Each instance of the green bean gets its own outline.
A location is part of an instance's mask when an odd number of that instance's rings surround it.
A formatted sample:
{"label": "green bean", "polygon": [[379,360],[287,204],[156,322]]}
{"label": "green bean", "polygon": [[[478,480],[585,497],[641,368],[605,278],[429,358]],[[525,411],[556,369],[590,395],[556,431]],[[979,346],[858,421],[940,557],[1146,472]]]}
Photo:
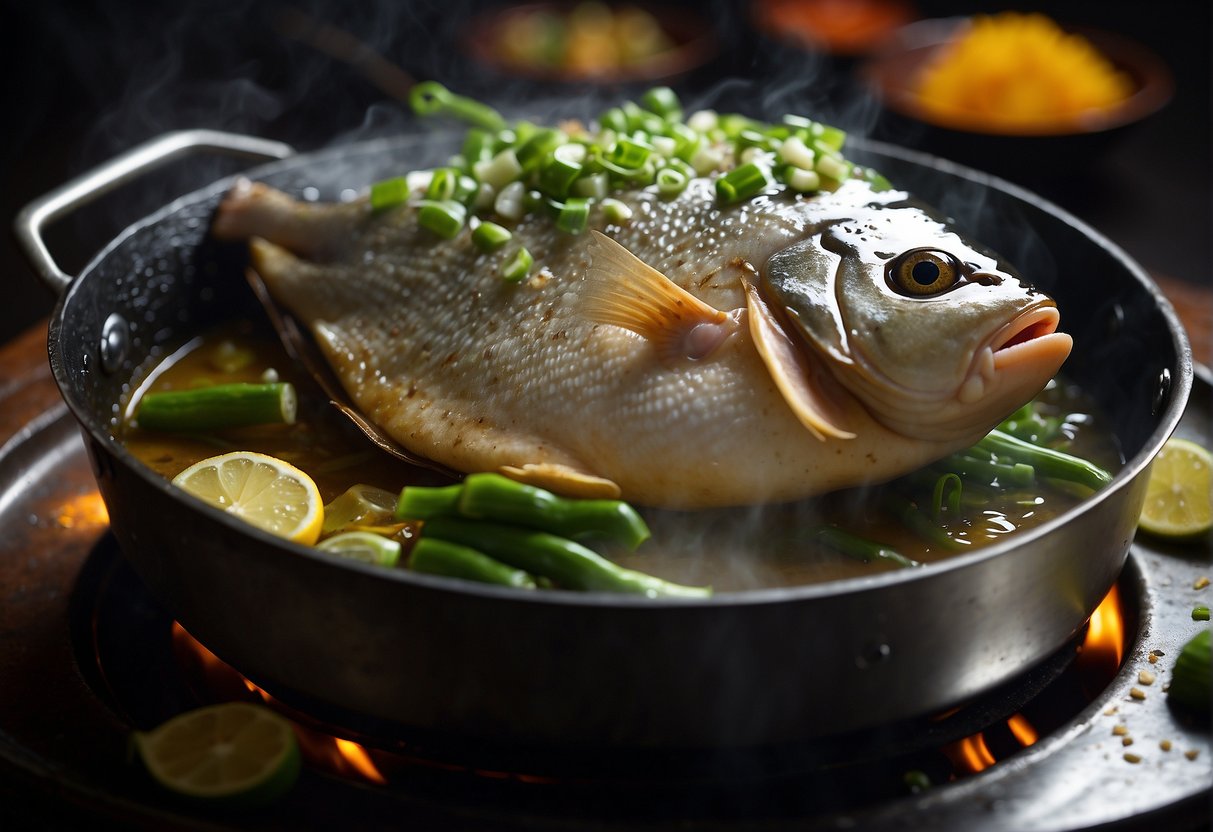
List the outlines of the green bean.
{"label": "green bean", "polygon": [[848,557],[867,563],[876,560],[892,563],[901,568],[916,567],[921,564],[880,543],[865,539],[835,527],[829,526],[818,528],[812,536],[821,544]]}
{"label": "green bean", "polygon": [[1035,470],[1028,464],[1009,464],[1000,462],[989,452],[975,454],[973,448],[962,452],[950,455],[935,465],[937,469],[958,474],[963,478],[993,487],[1004,487],[1008,486],[1025,487],[1035,483]]}
{"label": "green bean", "polygon": [[549,533],[507,525],[446,516],[439,516],[425,522],[422,535],[470,547],[502,562],[535,575],[550,578],[559,586],[566,589],[631,593],[647,596],[706,597],[711,594],[710,588],[677,585],[652,576],[622,568],[576,542]]}
{"label": "green bean", "polygon": [[137,416],[138,425],[144,429],[174,432],[199,432],[251,425],[283,423],[292,425],[296,419],[297,397],[293,386],[288,381],[263,384],[241,383],[214,385],[190,390],[149,392],[142,397]]}
{"label": "green bean", "polygon": [[513,523],[577,540],[592,538],[612,540],[634,549],[650,537],[650,532],[642,517],[627,503],[617,500],[564,498],[544,489],[520,483],[495,473],[476,473],[468,476],[465,481],[458,508],[460,515],[470,518]]}
{"label": "green bean", "polygon": [[949,535],[946,529],[932,522],[918,507],[913,501],[899,497],[889,492],[883,501],[884,508],[912,531],[933,544],[954,551],[966,548],[965,543]]}
{"label": "green bean", "polygon": [[442,487],[407,486],[400,492],[395,511],[395,519],[400,520],[428,520],[436,516],[457,514],[459,501],[463,486],[459,484]]}
{"label": "green bean", "polygon": [[1039,475],[1079,483],[1093,490],[1098,490],[1109,483],[1112,478],[1110,473],[1088,461],[1063,452],[1034,445],[996,429],[992,431],[975,446],[996,455],[997,457],[1032,466]]}
{"label": "green bean", "polygon": [[429,537],[423,537],[414,544],[409,562],[409,568],[414,571],[480,582],[522,588],[535,588],[535,582],[527,572],[506,565],[473,548]]}

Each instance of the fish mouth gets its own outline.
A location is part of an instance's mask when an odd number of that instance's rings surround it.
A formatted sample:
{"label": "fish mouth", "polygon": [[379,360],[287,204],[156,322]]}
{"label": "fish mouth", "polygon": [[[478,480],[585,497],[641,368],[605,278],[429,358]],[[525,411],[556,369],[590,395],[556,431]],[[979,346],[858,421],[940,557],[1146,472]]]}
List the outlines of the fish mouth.
{"label": "fish mouth", "polygon": [[1032,386],[1034,379],[1041,379],[1041,385],[1055,374],[1070,353],[1073,343],[1071,336],[1057,331],[1060,315],[1055,305],[1049,301],[1025,311],[996,331],[974,357],[973,367],[959,392],[959,399],[966,404],[971,404],[984,397],[1001,377],[1003,386]]}

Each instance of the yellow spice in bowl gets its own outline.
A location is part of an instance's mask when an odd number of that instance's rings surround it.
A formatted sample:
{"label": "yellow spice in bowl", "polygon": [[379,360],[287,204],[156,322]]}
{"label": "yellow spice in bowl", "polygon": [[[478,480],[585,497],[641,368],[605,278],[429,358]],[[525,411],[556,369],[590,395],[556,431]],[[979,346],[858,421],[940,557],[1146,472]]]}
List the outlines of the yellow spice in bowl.
{"label": "yellow spice in bowl", "polygon": [[1044,15],[1007,12],[992,16],[977,16],[925,67],[914,90],[926,117],[938,123],[993,132],[1064,132],[1083,128],[1133,94],[1133,83],[1085,38],[1065,31]]}

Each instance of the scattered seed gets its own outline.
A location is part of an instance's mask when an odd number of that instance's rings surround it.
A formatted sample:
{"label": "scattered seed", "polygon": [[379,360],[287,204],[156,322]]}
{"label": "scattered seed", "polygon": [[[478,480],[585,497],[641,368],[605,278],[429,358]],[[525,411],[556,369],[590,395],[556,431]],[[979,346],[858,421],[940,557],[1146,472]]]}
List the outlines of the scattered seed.
{"label": "scattered seed", "polygon": [[1171,740],[1162,740],[1159,744],[1160,749],[1165,752],[1168,752],[1173,748]]}
{"label": "scattered seed", "polygon": [[1199,749],[1191,749],[1185,752],[1185,757],[1191,761],[1195,761],[1199,755]]}
{"label": "scattered seed", "polygon": [[1144,685],[1152,685],[1156,678],[1154,674],[1147,670],[1142,670],[1139,674],[1139,682]]}
{"label": "scattered seed", "polygon": [[1112,730],[1113,735],[1118,736],[1125,736],[1128,734],[1128,730],[1126,726],[1122,724],[1117,724]]}
{"label": "scattered seed", "polygon": [[1123,756],[1124,760],[1129,763],[1134,764],[1140,763],[1142,759],[1139,755],[1132,753],[1125,753]]}
{"label": "scattered seed", "polygon": [[1104,715],[1110,715],[1108,716],[1115,715],[1118,711],[1118,706],[1111,706],[1104,711]]}
{"label": "scattered seed", "polygon": [[1158,662],[1158,657],[1155,653],[1151,652],[1148,657],[1149,663],[1154,664]]}
{"label": "scattered seed", "polygon": [[1132,687],[1129,693],[1130,697],[1136,700],[1140,701],[1146,699],[1146,693],[1137,687]]}
{"label": "scattered seed", "polygon": [[1210,579],[1206,576],[1201,576],[1196,579],[1193,585],[1193,589],[1198,590],[1203,589],[1210,585]]}
{"label": "scattered seed", "polygon": [[1132,745],[1134,742],[1133,738],[1128,736],[1122,737],[1122,745],[1126,747]]}

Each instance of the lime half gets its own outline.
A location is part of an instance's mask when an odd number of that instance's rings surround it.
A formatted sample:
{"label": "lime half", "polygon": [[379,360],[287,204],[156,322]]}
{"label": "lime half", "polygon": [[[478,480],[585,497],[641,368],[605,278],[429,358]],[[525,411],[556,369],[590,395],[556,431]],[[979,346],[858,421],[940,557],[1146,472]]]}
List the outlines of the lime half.
{"label": "lime half", "polygon": [[133,745],[149,773],[159,785],[176,794],[201,802],[237,806],[255,806],[264,805],[285,794],[295,782],[301,769],[301,757],[294,731],[288,721],[266,707],[242,702],[230,702],[196,709],[173,718],[149,732],[136,732],[133,736]]}
{"label": "lime half", "polygon": [[1147,487],[1145,502],[1139,521],[1139,527],[1148,533],[1164,539],[1181,540],[1197,538],[1213,530],[1213,454],[1203,447],[1189,440],[1173,438],[1166,442],[1154,461]]}

